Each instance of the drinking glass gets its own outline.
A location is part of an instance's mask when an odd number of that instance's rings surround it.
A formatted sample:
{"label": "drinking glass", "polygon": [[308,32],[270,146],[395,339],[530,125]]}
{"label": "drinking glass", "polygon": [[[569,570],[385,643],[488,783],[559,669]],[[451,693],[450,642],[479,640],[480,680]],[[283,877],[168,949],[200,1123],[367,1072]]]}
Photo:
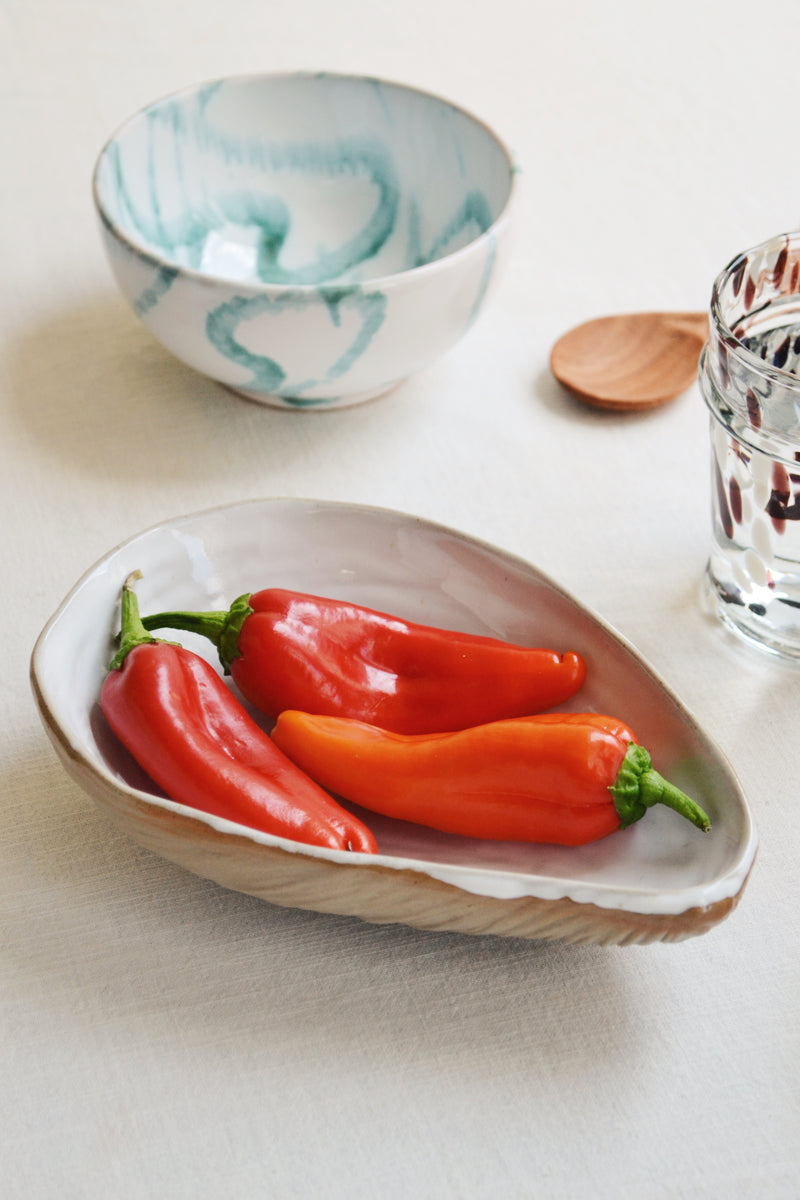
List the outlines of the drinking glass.
{"label": "drinking glass", "polygon": [[750,641],[778,655],[800,660],[800,234],[784,234],[737,255],[716,279],[712,293],[709,340],[700,359],[699,384],[710,413],[712,495],[712,543],[706,578],[716,610],[725,624]]}

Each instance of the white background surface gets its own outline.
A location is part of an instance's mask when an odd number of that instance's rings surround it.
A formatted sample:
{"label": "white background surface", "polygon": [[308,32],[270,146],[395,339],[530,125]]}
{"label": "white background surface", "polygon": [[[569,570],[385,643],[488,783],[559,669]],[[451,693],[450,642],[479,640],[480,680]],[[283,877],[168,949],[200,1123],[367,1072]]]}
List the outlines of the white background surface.
{"label": "white background surface", "polygon": [[[698,595],[708,542],[707,419],[696,386],[663,411],[620,418],[579,408],[549,377],[550,344],[577,321],[614,310],[705,307],[715,273],[740,249],[800,223],[800,163],[796,134],[799,9],[794,1],[499,1],[359,0],[129,0],[0,0],[0,236],[3,651],[0,912],[0,1191],[12,1198],[289,1197],[796,1197],[800,1192],[798,889],[800,673],[736,644],[702,613]],[[38,631],[75,579],[108,548],[141,528],[189,510],[265,495],[309,496],[390,506],[448,523],[530,559],[633,640],[729,756],[757,817],[762,848],[739,909],[707,936],[682,944],[611,950],[418,933],[274,908],[188,875],[119,836],[64,774],[44,737],[27,684],[28,658]],[[119,300],[103,257],[90,200],[90,172],[103,140],[135,109],[175,87],[228,73],[301,67],[374,73],[436,90],[490,121],[514,148],[525,174],[517,255],[491,307],[460,346],[424,374],[368,406],[321,415],[274,412],[239,400],[170,359]]]}

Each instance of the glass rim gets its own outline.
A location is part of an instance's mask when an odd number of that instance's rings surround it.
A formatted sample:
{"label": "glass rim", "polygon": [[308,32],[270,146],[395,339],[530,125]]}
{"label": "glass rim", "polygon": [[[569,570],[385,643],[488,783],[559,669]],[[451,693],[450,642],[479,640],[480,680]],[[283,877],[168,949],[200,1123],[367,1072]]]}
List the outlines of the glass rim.
{"label": "glass rim", "polygon": [[709,367],[709,347],[707,343],[700,355],[698,373],[700,392],[710,417],[736,439],[738,443],[751,453],[761,454],[780,462],[790,470],[796,471],[798,467],[798,444],[768,423],[757,428],[746,422],[744,411],[731,406]]}
{"label": "glass rim", "polygon": [[[736,254],[715,278],[712,288],[710,308],[711,318],[711,334],[716,333],[728,348],[735,351],[751,369],[786,388],[800,391],[800,376],[769,363],[749,349],[744,344],[735,334],[722,314],[721,292],[750,256],[765,254],[774,248],[791,247],[800,251],[800,231],[791,231],[773,236]],[[800,303],[800,290],[797,294]]]}

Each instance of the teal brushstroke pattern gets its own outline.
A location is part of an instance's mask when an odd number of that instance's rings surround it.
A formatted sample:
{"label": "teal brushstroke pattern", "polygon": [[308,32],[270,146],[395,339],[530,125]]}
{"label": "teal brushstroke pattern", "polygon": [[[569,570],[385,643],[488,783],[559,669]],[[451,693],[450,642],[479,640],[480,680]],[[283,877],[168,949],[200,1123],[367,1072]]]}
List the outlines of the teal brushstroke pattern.
{"label": "teal brushstroke pattern", "polygon": [[171,287],[178,275],[178,269],[165,267],[159,269],[153,282],[141,291],[139,295],[131,302],[136,316],[143,317],[154,308]]}
{"label": "teal brushstroke pattern", "polygon": [[[252,376],[251,389],[261,392],[296,398],[324,382],[329,382],[344,375],[365,352],[384,320],[386,312],[386,297],[380,292],[363,293],[358,287],[337,289],[322,289],[312,292],[289,292],[279,296],[235,297],[209,313],[206,322],[206,334],[216,350],[230,361],[249,370]],[[299,311],[320,303],[325,306],[334,325],[341,325],[343,309],[353,309],[361,318],[361,326],[351,343],[327,369],[323,378],[292,382],[287,381],[287,373],[277,360],[269,355],[252,353],[238,341],[236,335],[241,323],[267,313],[278,315],[287,310]]]}
{"label": "teal brushstroke pattern", "polygon": [[472,190],[467,195],[457,210],[433,240],[423,261],[427,263],[443,257],[454,242],[465,230],[472,226],[477,237],[487,231],[492,223],[492,214],[488,201],[480,190]]}
{"label": "teal brushstroke pattern", "polygon": [[[413,188],[402,192],[390,148],[378,137],[351,137],[327,141],[271,142],[255,136],[243,137],[219,127],[207,111],[223,85],[215,83],[202,91],[191,105],[175,99],[148,112],[145,151],[146,186],[143,200],[136,202],[127,181],[119,143],[112,143],[107,152],[109,173],[120,223],[138,235],[152,251],[192,269],[202,269],[204,251],[209,235],[231,225],[245,230],[251,239],[253,282],[294,286],[325,284],[369,263],[383,249],[397,227],[402,199],[407,221],[405,262],[392,270],[425,265],[445,256],[469,232],[479,236],[492,226],[492,208],[483,191],[473,187],[436,231],[422,236],[424,204]],[[289,206],[279,193],[281,181],[295,175],[318,179],[363,178],[375,192],[375,204],[363,227],[339,246],[318,248],[311,259],[299,266],[287,267],[280,260],[293,226]],[[263,175],[263,187],[236,187],[234,175],[227,190],[209,193],[201,181],[189,182],[187,163],[194,155],[209,156],[226,168],[240,166]],[[181,198],[178,215],[165,215],[160,191],[164,171]],[[382,89],[376,80],[374,86],[386,109],[384,117],[390,127],[394,123]]]}
{"label": "teal brushstroke pattern", "polygon": [[[205,117],[209,96],[203,96],[197,111],[189,114],[180,103],[165,104],[148,114],[149,131],[147,147],[148,211],[135,204],[128,187],[117,144],[108,148],[121,220],[155,250],[196,270],[201,267],[204,244],[210,233],[232,223],[258,231],[255,273],[259,282],[292,285],[318,284],[337,277],[376,256],[391,235],[396,223],[400,192],[391,156],[386,148],[373,139],[349,138],[330,142],[270,143],[257,138],[241,138],[214,127]],[[267,192],[239,189],[205,198],[201,207],[188,191],[182,167],[182,147],[189,141],[200,154],[209,154],[226,165],[237,164],[257,169],[266,176],[298,173],[320,178],[365,177],[376,193],[376,205],[363,227],[350,239],[331,250],[318,250],[315,259],[297,268],[284,268],[279,257],[291,227],[291,215],[283,199]],[[172,141],[171,160],[178,181],[184,190],[182,215],[165,220],[160,202],[158,173],[159,129],[166,129]]]}

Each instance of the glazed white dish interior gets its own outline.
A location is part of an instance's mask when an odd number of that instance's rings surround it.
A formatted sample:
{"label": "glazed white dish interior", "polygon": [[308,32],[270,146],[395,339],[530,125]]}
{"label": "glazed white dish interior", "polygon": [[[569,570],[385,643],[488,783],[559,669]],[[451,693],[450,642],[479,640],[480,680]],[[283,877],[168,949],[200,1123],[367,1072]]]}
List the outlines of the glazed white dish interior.
{"label": "glazed white dish interior", "polygon": [[510,154],[492,131],[458,106],[415,89],[370,78],[304,72],[222,79],[160,99],[129,120],[104,146],[95,169],[94,196],[112,269],[135,312],[167,347],[187,363],[255,399],[282,406],[313,408],[352,403],[379,393],[444,352],[470,327],[486,298],[505,231],[515,174]]}
{"label": "glazed white dish interior", "polygon": [[[704,932],[733,910],[756,856],[756,833],[746,801],[728,764],[679,701],[625,640],[528,563],[454,531],[401,513],[321,501],[267,498],[169,520],[112,550],[78,582],[40,635],[32,657],[32,683],[43,721],[68,771],[131,836],[157,853],[222,884],[282,904],[428,928],[605,943],[677,940]],[[327,851],[260,834],[175,804],[160,794],[111,736],[99,711],[98,695],[113,649],[121,584],[134,569],[143,572],[137,588],[143,613],[168,609],[222,609],[243,592],[274,586],[347,599],[423,623],[582,653],[587,663],[587,683],[565,709],[601,711],[625,719],[651,753],[655,767],[696,799],[712,817],[712,833],[704,834],[668,809],[653,809],[637,824],[589,846],[570,848],[461,838],[360,812],[378,838],[377,857]],[[218,666],[210,644],[187,633],[177,638]]]}

